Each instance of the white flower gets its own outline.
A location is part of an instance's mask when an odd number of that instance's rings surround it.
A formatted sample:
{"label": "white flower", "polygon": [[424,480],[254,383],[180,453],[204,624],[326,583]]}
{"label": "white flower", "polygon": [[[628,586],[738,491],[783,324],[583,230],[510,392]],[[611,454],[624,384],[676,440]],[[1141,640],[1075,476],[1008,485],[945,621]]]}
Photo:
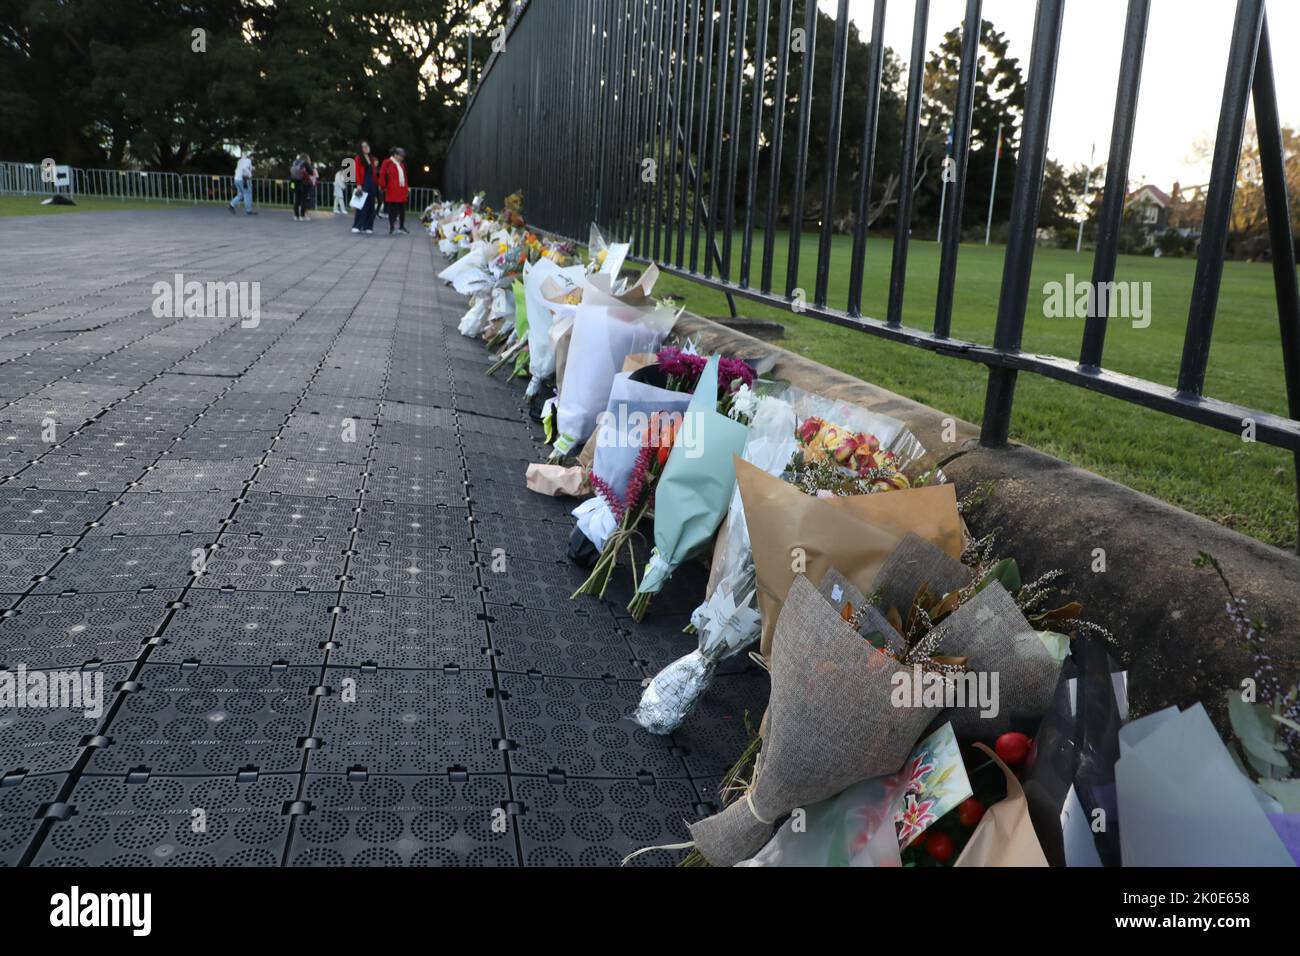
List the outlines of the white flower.
{"label": "white flower", "polygon": [[733,395],[731,406],[728,411],[729,417],[738,420],[751,420],[758,407],[760,400],[750,387],[742,383]]}

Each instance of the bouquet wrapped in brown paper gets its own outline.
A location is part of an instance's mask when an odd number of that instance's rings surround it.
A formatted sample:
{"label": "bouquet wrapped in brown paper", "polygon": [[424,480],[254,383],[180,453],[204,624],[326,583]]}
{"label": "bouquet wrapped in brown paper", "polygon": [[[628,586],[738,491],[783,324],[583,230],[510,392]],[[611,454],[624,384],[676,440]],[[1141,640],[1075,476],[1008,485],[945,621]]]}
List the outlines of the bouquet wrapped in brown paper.
{"label": "bouquet wrapped in brown paper", "polygon": [[898,660],[871,647],[803,575],[795,575],[784,601],[771,656],[771,689],[766,732],[751,784],[744,796],[719,813],[689,826],[698,850],[712,866],[731,866],[753,855],[771,838],[776,821],[793,810],[831,797],[857,781],[897,771],[933,715],[923,708],[892,706],[890,695]]}
{"label": "bouquet wrapped in brown paper", "polygon": [[786,593],[799,573],[818,583],[829,568],[834,567],[864,592],[869,593],[879,572],[902,538],[911,531],[956,560],[961,557],[962,527],[953,486],[945,484],[873,494],[823,498],[806,495],[800,489],[745,462],[737,460],[736,473],[753,550],[758,591],[758,607],[762,617],[761,653],[770,658],[774,630]]}
{"label": "bouquet wrapped in brown paper", "polygon": [[957,867],[1047,867],[1048,863],[1035,832],[1029,813],[1028,803],[1019,781],[1013,772],[983,743],[975,743],[976,747],[983,751],[1002,771],[1006,777],[1007,797],[987,809],[962,852],[953,865]]}

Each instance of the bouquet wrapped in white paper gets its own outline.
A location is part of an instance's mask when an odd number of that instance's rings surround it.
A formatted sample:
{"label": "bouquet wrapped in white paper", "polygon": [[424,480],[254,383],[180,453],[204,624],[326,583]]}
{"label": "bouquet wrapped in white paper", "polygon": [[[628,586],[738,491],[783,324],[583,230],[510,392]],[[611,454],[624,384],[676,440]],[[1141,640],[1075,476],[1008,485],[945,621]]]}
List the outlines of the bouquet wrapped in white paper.
{"label": "bouquet wrapped in white paper", "polygon": [[573,306],[562,303],[568,295],[578,290],[585,270],[580,266],[561,267],[549,258],[541,258],[535,263],[525,266],[523,279],[528,325],[528,340],[530,381],[525,394],[529,398],[537,394],[544,380],[554,374],[556,365],[555,345],[551,338],[551,330],[558,312],[570,310]]}
{"label": "bouquet wrapped in white paper", "polygon": [[585,278],[582,303],[576,308],[566,368],[556,411],[558,434],[554,444],[556,457],[567,455],[593,433],[599,414],[606,408],[613,380],[629,354],[657,351],[680,314],[669,308],[652,306],[649,295],[659,272],[652,264],[638,284],[626,292],[614,294],[609,276],[598,275]]}

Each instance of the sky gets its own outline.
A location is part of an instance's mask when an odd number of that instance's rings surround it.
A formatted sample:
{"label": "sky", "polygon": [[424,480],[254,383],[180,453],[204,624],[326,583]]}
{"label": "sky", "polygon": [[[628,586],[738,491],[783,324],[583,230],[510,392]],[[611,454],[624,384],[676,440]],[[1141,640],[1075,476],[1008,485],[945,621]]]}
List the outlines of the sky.
{"label": "sky", "polygon": [[[1185,187],[1207,182],[1210,158],[1197,155],[1196,144],[1212,144],[1217,125],[1235,6],[1234,0],[1152,0],[1130,172],[1131,187],[1148,182],[1167,191],[1176,180]],[[1107,158],[1127,5],[1126,0],[1066,0],[1048,154],[1065,165],[1087,164],[1094,145],[1099,164]],[[1300,128],[1300,58],[1279,49],[1284,38],[1300,37],[1300,0],[1275,0],[1267,6],[1282,123]],[[1007,36],[1011,55],[1020,58],[1022,74],[1027,76],[1036,3],[1032,0],[984,0],[983,17]],[[894,0],[886,5],[885,41],[906,65],[910,49],[914,4],[908,0]],[[931,0],[927,48],[934,51],[945,32],[962,24],[965,0]],[[865,39],[870,33],[873,0],[850,0],[850,15]],[[822,10],[834,17],[835,0],[818,0]]]}

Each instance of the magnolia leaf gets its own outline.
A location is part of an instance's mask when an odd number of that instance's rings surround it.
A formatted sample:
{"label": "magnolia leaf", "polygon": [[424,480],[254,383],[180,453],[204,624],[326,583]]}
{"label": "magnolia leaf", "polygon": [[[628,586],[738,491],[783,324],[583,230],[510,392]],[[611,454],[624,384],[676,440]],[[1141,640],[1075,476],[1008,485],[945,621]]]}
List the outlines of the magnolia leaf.
{"label": "magnolia leaf", "polygon": [[1040,623],[1052,620],[1068,620],[1077,618],[1083,609],[1083,605],[1075,600],[1060,607],[1031,616],[1029,620],[1034,623]]}
{"label": "magnolia leaf", "polygon": [[976,594],[994,581],[999,582],[1009,593],[1014,594],[1020,589],[1022,583],[1016,562],[1013,558],[1005,558],[996,563],[980,582],[976,589]]}
{"label": "magnolia leaf", "polygon": [[904,634],[903,625],[900,615],[896,607],[890,607],[886,617],[889,622],[900,635]]}

